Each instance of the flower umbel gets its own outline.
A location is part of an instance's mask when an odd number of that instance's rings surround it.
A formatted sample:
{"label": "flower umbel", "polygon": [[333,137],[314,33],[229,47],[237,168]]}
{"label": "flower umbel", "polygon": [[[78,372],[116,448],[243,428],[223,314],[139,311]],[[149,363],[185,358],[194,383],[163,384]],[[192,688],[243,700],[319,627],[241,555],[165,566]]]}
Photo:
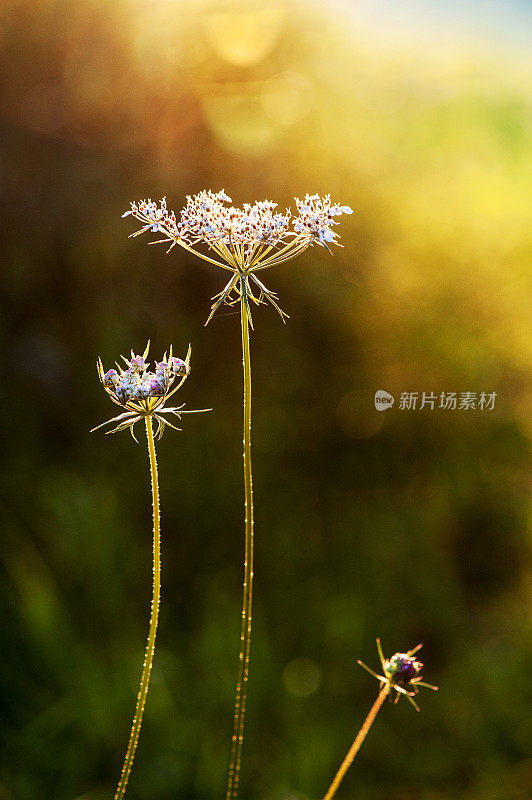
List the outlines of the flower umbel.
{"label": "flower umbel", "polygon": [[[267,301],[277,310],[283,320],[287,316],[277,303],[277,295],[266,287],[257,276],[258,272],[296,257],[310,246],[317,244],[330,250],[329,244],[339,245],[339,236],[333,228],[339,224],[335,218],[352,212],[351,207],[332,203],[330,196],[306,195],[304,199],[296,198],[297,216],[293,216],[289,208],[284,213],[277,210],[277,204],[268,200],[246,203],[240,208],[230,205],[231,200],[223,190],[215,193],[210,190],[205,190],[196,195],[187,197],[187,203],[178,215],[167,209],[166,197],[158,204],[149,199],[131,203],[131,207],[123,216],[133,215],[143,226],[130,236],[135,236],[149,231],[162,234],[162,238],[152,243],[169,243],[169,251],[177,244],[209,262],[233,273],[223,290],[214,297],[208,323],[221,304],[233,304],[242,299],[252,327],[250,301],[257,305]],[[215,257],[196,249],[198,245],[204,245]]]}
{"label": "flower umbel", "polygon": [[395,653],[388,661],[384,657],[380,641],[377,637],[377,647],[384,675],[380,675],[376,673],[359,660],[359,664],[382,683],[386,685],[397,693],[393,702],[397,703],[401,694],[405,695],[416,710],[420,710],[413,698],[417,693],[420,686],[435,690],[439,688],[423,681],[421,673],[423,667],[423,663],[415,659],[414,655],[422,648],[422,643],[405,653]]}
{"label": "flower umbel", "polygon": [[[97,363],[97,370],[101,382],[113,402],[126,410],[126,412],[103,423],[90,431],[95,431],[113,422],[118,422],[117,427],[105,433],[111,434],[129,428],[133,439],[137,441],[133,429],[135,424],[144,417],[152,416],[159,422],[155,435],[159,440],[162,436],[166,425],[176,430],[180,430],[163,415],[171,414],[180,419],[183,413],[199,413],[208,409],[193,411],[183,411],[183,405],[176,407],[165,407],[165,403],[181,386],[190,372],[190,364],[191,348],[189,347],[185,360],[173,356],[172,347],[159,363],[155,363],[155,371],[147,371],[150,363],[146,361],[150,345],[149,341],[143,355],[136,355],[132,349],[130,360],[121,355],[126,368],[115,362],[119,370],[111,369],[105,373],[101,357]],[[172,385],[179,379],[177,385]]]}

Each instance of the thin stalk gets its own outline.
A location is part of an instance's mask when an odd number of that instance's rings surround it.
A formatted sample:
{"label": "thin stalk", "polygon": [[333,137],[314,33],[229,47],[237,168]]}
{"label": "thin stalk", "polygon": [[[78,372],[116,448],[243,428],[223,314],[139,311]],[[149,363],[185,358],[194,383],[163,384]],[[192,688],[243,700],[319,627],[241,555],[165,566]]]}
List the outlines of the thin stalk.
{"label": "thin stalk", "polygon": [[128,745],[120,779],[115,796],[115,800],[122,800],[125,794],[136,751],[148,689],[153,659],[158,621],[160,598],[160,516],[159,493],[157,466],[151,416],[146,414],[145,419],[150,466],[153,510],[153,590],[149,630],[138,696]]}
{"label": "thin stalk", "polygon": [[328,790],[324,797],[324,800],[331,800],[334,796],[342,780],[358,752],[375,718],[390,690],[390,685],[387,683],[382,686],[379,694],[346,756]]}
{"label": "thin stalk", "polygon": [[[274,254],[265,258],[266,251],[260,255],[260,268],[264,268],[274,262],[277,263],[279,257],[289,253],[296,247],[306,249],[306,247],[310,245],[311,240],[311,236],[305,236],[300,234],[281,247],[281,249],[275,251]],[[257,260],[256,260],[253,265],[254,266]]]}
{"label": "thin stalk", "polygon": [[243,736],[246,696],[250,651],[252,612],[253,550],[253,500],[251,454],[251,371],[248,312],[246,306],[246,293],[244,289],[241,299],[240,309],[242,340],[243,372],[243,455],[245,502],[245,550],[241,642],[238,678],[236,694],[231,754],[226,800],[235,800],[237,796],[240,770]]}

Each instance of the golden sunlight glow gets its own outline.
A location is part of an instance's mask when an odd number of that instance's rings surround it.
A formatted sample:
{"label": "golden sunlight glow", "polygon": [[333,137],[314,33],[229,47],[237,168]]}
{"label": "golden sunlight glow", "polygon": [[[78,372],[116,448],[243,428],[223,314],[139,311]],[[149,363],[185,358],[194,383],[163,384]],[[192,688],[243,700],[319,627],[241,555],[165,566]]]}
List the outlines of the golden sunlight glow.
{"label": "golden sunlight glow", "polygon": [[250,66],[264,59],[272,50],[280,34],[285,15],[284,4],[277,3],[267,4],[245,0],[243,2],[215,3],[205,16],[204,23],[208,39],[219,56],[232,65],[241,67]]}

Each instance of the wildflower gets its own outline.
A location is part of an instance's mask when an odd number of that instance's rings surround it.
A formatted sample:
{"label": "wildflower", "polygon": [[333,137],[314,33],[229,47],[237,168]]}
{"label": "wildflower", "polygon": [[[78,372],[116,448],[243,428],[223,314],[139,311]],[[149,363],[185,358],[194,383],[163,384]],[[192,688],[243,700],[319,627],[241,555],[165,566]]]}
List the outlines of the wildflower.
{"label": "wildflower", "polygon": [[[187,197],[186,206],[177,214],[167,209],[166,197],[158,205],[150,199],[131,203],[131,208],[121,216],[133,215],[143,226],[130,236],[136,236],[149,231],[162,233],[163,238],[152,243],[169,243],[169,251],[177,244],[207,261],[233,273],[223,290],[214,298],[208,322],[222,303],[232,304],[242,299],[252,327],[250,301],[257,305],[267,301],[276,309],[283,320],[288,316],[278,305],[276,294],[267,288],[257,275],[259,271],[276,265],[295,257],[314,244],[325,247],[331,252],[329,245],[339,246],[339,235],[333,228],[339,224],[335,218],[353,212],[349,206],[331,203],[330,195],[323,196],[306,194],[303,200],[296,197],[297,216],[293,216],[291,210],[279,211],[276,203],[267,200],[244,204],[243,209],[228,204],[233,202],[224,191],[203,190],[199,194]],[[203,245],[217,257],[215,258],[197,249],[197,245]]]}
{"label": "wildflower", "polygon": [[423,663],[415,659],[414,655],[422,648],[421,644],[406,653],[396,653],[388,660],[384,659],[380,639],[377,639],[377,646],[384,675],[379,675],[365,665],[362,661],[358,660],[359,664],[382,683],[387,686],[389,691],[393,689],[397,694],[394,703],[398,702],[400,694],[404,694],[417,711],[420,710],[413,698],[417,693],[420,686],[435,690],[439,688],[423,681],[421,673],[423,667]]}
{"label": "wildflower", "polygon": [[[161,585],[160,532],[160,507],[158,473],[152,421],[152,416],[157,420],[158,426],[155,436],[161,438],[166,425],[178,430],[163,414],[172,414],[180,418],[183,413],[199,413],[195,411],[183,411],[183,406],[172,408],[163,405],[178,390],[190,372],[190,346],[185,360],[174,357],[170,346],[169,354],[156,364],[155,372],[150,372],[147,360],[149,341],[143,354],[137,356],[132,349],[130,359],[122,358],[126,366],[122,367],[117,363],[118,370],[111,369],[104,373],[101,357],[97,363],[98,376],[108,395],[115,404],[125,409],[124,413],[94,428],[96,430],[110,423],[118,423],[115,428],[107,433],[112,433],[129,428],[133,438],[137,441],[133,430],[136,422],[144,418],[145,423],[150,467],[153,514],[153,586],[149,630],[136,705],[127,748],[119,781],[114,800],[123,800],[127,787],[136,752],[148,690],[154,655],[158,621]],[[172,389],[172,384],[179,378],[179,382]]]}
{"label": "wildflower", "polygon": [[[148,371],[149,364],[146,360],[149,349],[149,341],[143,355],[137,355],[131,350],[131,359],[122,358],[126,365],[124,369],[117,363],[118,371],[114,369],[104,372],[101,357],[97,363],[98,376],[107,393],[114,403],[125,409],[124,413],[105,422],[93,429],[94,431],[112,422],[118,422],[117,426],[106,433],[113,433],[129,428],[133,438],[137,441],[134,432],[134,425],[144,417],[153,417],[159,422],[155,435],[159,440],[162,436],[166,425],[176,430],[180,430],[163,415],[171,414],[180,419],[183,413],[199,413],[195,411],[183,411],[183,405],[176,407],[166,407],[165,403],[181,386],[190,372],[190,360],[191,350],[190,346],[185,360],[173,356],[171,346],[168,357],[166,352],[162,360],[156,364],[155,372]],[[176,379],[180,379],[177,385],[172,388]]]}
{"label": "wildflower", "polygon": [[415,653],[419,651],[422,644],[405,653],[396,653],[388,660],[384,660],[380,639],[377,639],[377,645],[384,675],[379,675],[364,664],[359,660],[359,664],[383,684],[378,695],[325,795],[323,800],[332,800],[336,793],[340,784],[360,749],[383,703],[392,690],[396,691],[395,704],[398,701],[400,694],[404,694],[416,709],[420,711],[412,697],[417,693],[419,685],[435,690],[438,688],[422,681],[421,672],[423,664],[414,658]]}

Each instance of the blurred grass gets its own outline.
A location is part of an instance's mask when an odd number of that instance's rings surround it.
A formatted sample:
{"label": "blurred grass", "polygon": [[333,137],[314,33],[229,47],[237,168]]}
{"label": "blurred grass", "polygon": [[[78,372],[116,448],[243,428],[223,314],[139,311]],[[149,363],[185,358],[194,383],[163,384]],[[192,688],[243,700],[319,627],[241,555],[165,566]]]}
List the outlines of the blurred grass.
{"label": "blurred grass", "polygon": [[[70,3],[53,0],[7,0],[0,11],[0,106],[4,171],[2,186],[4,287],[0,327],[7,355],[0,399],[4,452],[2,483],[4,532],[0,542],[0,581],[2,646],[0,800],[99,800],[112,794],[125,748],[142,658],[150,592],[150,515],[147,455],[125,435],[107,439],[87,432],[112,411],[97,381],[94,363],[100,353],[106,362],[151,337],[153,352],[193,345],[192,374],[182,397],[190,407],[214,406],[215,414],[187,419],[182,434],[169,433],[159,447],[163,517],[163,598],[159,648],[130,794],[139,798],[212,798],[224,792],[237,664],[242,545],[240,453],[241,379],[237,318],[229,311],[204,330],[210,296],[221,288],[220,275],[196,261],[126,238],[132,228],[118,217],[132,198],[167,195],[171,208],[202,187],[223,188],[238,202],[267,196],[288,205],[293,194],[328,191],[358,212],[341,223],[344,248],[331,257],[315,249],[270,278],[292,320],[285,326],[267,309],[257,316],[253,343],[257,548],[255,630],[241,796],[301,800],[321,797],[377,691],[354,661],[376,662],[375,635],[389,653],[425,642],[426,679],[442,687],[415,715],[407,704],[384,709],[341,793],[364,800],[525,800],[532,785],[529,713],[530,614],[531,252],[532,106],[528,57],[463,41],[436,46],[412,32],[413,47],[384,43],[337,12],[294,3]],[[494,412],[374,412],[372,395],[377,388],[400,391],[497,391]],[[309,665],[317,687],[305,697],[289,686],[307,686]]]}

